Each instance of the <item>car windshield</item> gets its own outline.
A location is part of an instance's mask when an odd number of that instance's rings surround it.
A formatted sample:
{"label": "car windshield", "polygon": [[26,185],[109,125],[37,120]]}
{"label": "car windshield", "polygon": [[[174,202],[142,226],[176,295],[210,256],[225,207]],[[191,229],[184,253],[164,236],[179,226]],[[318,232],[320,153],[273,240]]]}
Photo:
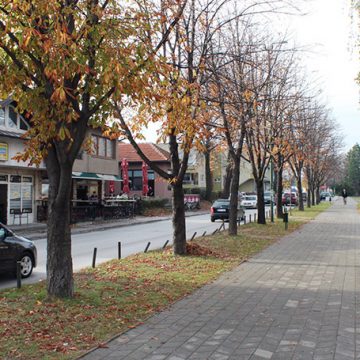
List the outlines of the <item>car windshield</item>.
{"label": "car windshield", "polygon": [[5,225],[1,223],[0,222],[0,227],[5,229],[5,230],[11,234],[14,234],[14,232]]}
{"label": "car windshield", "polygon": [[229,205],[230,201],[228,200],[217,200],[216,202],[215,200],[214,206],[227,205]]}
{"label": "car windshield", "polygon": [[247,196],[246,195],[245,200],[256,200],[256,196]]}
{"label": "car windshield", "polygon": [[271,193],[270,192],[266,192],[265,191],[264,196],[269,197],[271,196]]}

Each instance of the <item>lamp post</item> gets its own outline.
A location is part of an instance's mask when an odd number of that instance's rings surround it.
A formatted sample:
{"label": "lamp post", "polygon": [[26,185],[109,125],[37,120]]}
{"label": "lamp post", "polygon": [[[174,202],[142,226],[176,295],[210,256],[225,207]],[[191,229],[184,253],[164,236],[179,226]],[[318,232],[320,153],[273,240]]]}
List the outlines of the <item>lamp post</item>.
{"label": "lamp post", "polygon": [[273,158],[271,153],[270,164],[270,208],[271,206],[270,210],[271,222],[274,223],[274,209],[273,192],[273,181],[274,181],[273,177],[274,173],[273,164]]}

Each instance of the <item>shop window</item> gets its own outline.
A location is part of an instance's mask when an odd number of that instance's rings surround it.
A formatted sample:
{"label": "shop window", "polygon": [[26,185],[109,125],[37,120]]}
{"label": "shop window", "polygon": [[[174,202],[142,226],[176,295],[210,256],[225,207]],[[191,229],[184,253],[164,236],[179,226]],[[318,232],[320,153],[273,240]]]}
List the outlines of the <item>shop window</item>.
{"label": "shop window", "polygon": [[95,135],[92,135],[92,154],[96,156],[114,159],[114,142],[111,140],[104,137],[99,136]]}
{"label": "shop window", "polygon": [[10,214],[19,213],[32,213],[33,209],[32,210],[33,203],[32,198],[33,200],[33,183],[32,185],[33,180],[30,176],[10,175]]}

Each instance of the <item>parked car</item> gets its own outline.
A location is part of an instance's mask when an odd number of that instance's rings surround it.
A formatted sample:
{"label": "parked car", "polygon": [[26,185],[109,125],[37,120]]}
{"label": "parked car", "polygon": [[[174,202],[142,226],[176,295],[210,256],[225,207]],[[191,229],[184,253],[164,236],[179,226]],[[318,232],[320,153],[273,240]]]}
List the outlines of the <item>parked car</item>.
{"label": "parked car", "polygon": [[290,192],[284,192],[282,196],[282,204],[285,205],[291,204],[292,205],[298,205],[298,198],[296,193],[294,192],[288,193]]}
{"label": "parked car", "polygon": [[304,202],[307,201],[307,192],[303,192],[302,195],[303,200]]}
{"label": "parked car", "polygon": [[320,196],[320,200],[327,200],[328,197],[330,199],[331,198],[331,194],[328,192],[321,192]]}
{"label": "parked car", "polygon": [[[230,199],[217,199],[212,205],[210,211],[210,216],[211,222],[213,222],[218,219],[224,220],[228,220],[229,218]],[[244,218],[245,213],[243,208],[242,207],[238,207],[238,219],[243,220]]]}
{"label": "parked car", "polygon": [[241,201],[241,206],[245,208],[257,208],[257,195],[245,195]]}
{"label": "parked car", "polygon": [[[264,192],[264,201],[265,205],[270,205],[271,203],[271,193],[269,190],[268,192]],[[273,203],[275,199],[274,200],[274,195],[273,198]]]}
{"label": "parked car", "polygon": [[25,278],[29,277],[32,273],[34,267],[36,267],[37,255],[37,251],[33,242],[23,237],[17,235],[4,224],[0,223],[0,272],[9,272],[15,274],[17,261],[20,261],[20,272],[22,277]]}

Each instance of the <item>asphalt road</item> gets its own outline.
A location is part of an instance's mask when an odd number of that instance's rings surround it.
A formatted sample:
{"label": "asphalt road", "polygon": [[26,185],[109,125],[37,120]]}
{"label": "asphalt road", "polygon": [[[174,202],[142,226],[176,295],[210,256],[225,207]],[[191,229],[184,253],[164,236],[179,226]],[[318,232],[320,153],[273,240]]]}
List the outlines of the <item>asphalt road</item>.
{"label": "asphalt road", "polygon": [[[72,235],[72,247],[73,265],[74,271],[78,271],[83,268],[91,266],[92,262],[93,249],[97,247],[97,264],[116,258],[118,251],[118,242],[121,241],[122,257],[126,257],[130,255],[144,251],[148,242],[151,242],[149,250],[161,248],[168,239],[172,244],[172,225],[170,220],[165,220],[151,223],[128,226],[101,231],[97,231],[81,234]],[[206,231],[208,233],[212,232],[221,225],[221,220],[211,224],[209,215],[200,215],[186,218],[187,239],[190,239],[195,231],[199,237]],[[35,269],[31,277],[23,280],[23,284],[35,283],[46,278],[46,239],[35,240],[38,253],[38,265]],[[6,288],[16,287],[16,279],[7,275],[0,275],[0,289]],[[248,220],[250,214],[254,214],[257,210],[246,210],[246,215]]]}

